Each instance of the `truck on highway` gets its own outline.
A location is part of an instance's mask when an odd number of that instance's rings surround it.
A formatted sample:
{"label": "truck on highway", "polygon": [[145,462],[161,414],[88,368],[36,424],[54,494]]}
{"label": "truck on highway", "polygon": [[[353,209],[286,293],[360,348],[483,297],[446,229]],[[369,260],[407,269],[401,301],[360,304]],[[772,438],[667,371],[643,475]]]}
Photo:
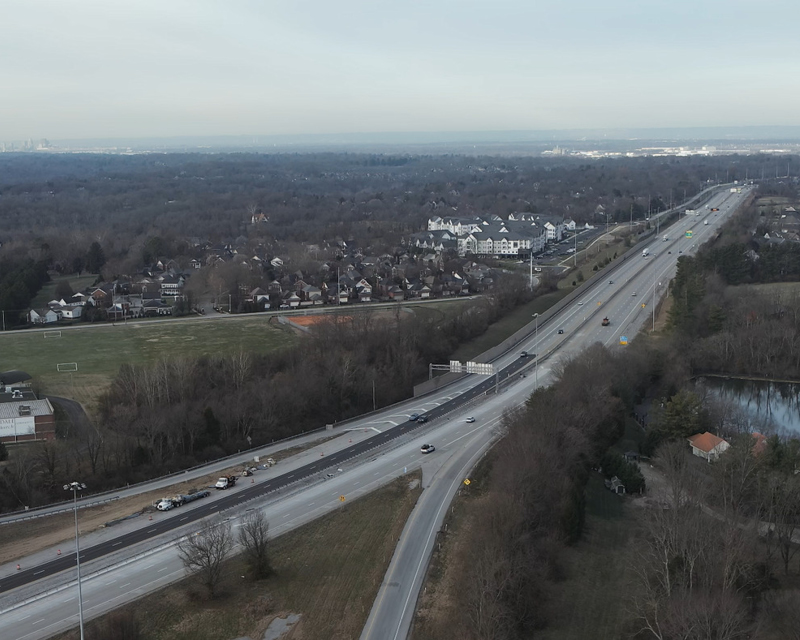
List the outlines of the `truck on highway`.
{"label": "truck on highway", "polygon": [[648,257],[649,253],[649,248],[644,248],[642,252],[642,257]]}
{"label": "truck on highway", "polygon": [[226,489],[232,487],[236,484],[236,477],[237,476],[233,475],[228,476],[220,477],[216,483],[215,486],[216,489]]}
{"label": "truck on highway", "polygon": [[167,511],[175,507],[178,507],[196,500],[202,498],[209,496],[211,492],[203,490],[192,494],[179,494],[172,497],[162,499],[156,506],[158,510]]}
{"label": "truck on highway", "polygon": [[667,235],[664,235],[663,238],[663,242],[667,242],[669,239]]}

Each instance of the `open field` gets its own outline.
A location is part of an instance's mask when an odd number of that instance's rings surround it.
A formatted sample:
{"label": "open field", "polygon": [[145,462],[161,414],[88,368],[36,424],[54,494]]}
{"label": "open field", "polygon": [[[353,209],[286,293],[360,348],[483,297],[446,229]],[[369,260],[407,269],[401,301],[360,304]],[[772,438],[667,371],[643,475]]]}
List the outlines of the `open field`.
{"label": "open field", "polygon": [[[277,616],[300,614],[301,618],[284,640],[343,640],[358,637],[366,620],[395,548],[397,539],[420,494],[420,473],[416,472],[395,481],[386,487],[357,500],[345,503],[342,508],[274,541],[271,552],[275,576],[255,583],[241,579],[245,567],[238,556],[228,561],[220,598],[210,601],[194,594],[199,591],[192,580],[188,579],[149,595],[121,609],[131,612],[140,623],[144,640],[230,640],[243,636],[260,640],[270,622]],[[77,630],[59,636],[60,640],[75,640],[78,636]],[[87,625],[96,628],[104,621],[104,617]]]}
{"label": "open field", "polygon": [[[84,387],[95,389],[109,383],[122,363],[146,364],[163,358],[194,357],[227,353],[242,350],[258,353],[265,353],[291,345],[297,340],[291,334],[272,325],[267,316],[244,316],[216,319],[174,319],[98,325],[83,324],[72,327],[60,327],[61,338],[45,338],[42,331],[0,333],[1,369],[23,369],[36,378],[42,392],[68,396],[80,400],[77,390]],[[77,363],[78,371],[74,373],[57,372],[57,363]]]}

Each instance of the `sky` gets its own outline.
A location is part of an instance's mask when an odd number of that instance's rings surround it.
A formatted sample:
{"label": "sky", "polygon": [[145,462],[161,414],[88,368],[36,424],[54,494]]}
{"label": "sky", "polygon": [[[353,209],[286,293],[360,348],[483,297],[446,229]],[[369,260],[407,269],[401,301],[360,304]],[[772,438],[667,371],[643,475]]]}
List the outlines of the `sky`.
{"label": "sky", "polygon": [[0,141],[83,138],[586,129],[647,127],[800,126],[800,59],[795,31],[800,18],[798,0],[421,0],[0,0]]}

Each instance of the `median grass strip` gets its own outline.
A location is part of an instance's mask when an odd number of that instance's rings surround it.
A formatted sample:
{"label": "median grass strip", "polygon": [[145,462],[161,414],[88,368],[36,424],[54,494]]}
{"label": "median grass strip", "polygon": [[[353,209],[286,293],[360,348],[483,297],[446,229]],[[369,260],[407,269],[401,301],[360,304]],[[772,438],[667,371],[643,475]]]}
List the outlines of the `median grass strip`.
{"label": "median grass strip", "polygon": [[[212,601],[199,596],[200,590],[191,577],[121,608],[122,612],[130,612],[138,622],[143,640],[230,640],[244,636],[260,640],[270,622],[276,617],[294,613],[302,616],[289,637],[307,640],[341,640],[358,637],[368,616],[404,525],[419,497],[421,473],[415,471],[362,498],[344,502],[340,509],[273,541],[271,552],[275,576],[255,583],[241,577],[245,572],[241,558],[235,557],[227,562],[224,582],[219,591],[222,595]],[[108,615],[89,622],[86,639],[100,638]],[[77,640],[78,633],[76,629],[59,636],[60,640]]]}

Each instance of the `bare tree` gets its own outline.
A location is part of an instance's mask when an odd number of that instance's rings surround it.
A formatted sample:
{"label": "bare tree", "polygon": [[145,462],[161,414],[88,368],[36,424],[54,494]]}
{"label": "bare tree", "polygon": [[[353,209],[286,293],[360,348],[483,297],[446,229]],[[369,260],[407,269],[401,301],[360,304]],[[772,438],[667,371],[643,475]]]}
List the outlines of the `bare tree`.
{"label": "bare tree", "polygon": [[214,597],[216,588],[222,576],[223,563],[233,548],[233,539],[230,522],[211,522],[199,531],[188,536],[178,544],[179,555],[186,569],[198,576],[202,583],[208,590],[210,596]]}
{"label": "bare tree", "polygon": [[268,533],[269,529],[269,524],[263,512],[258,509],[250,512],[243,517],[239,534],[239,542],[243,548],[243,555],[255,578],[259,579],[269,576],[273,570],[270,562]]}

